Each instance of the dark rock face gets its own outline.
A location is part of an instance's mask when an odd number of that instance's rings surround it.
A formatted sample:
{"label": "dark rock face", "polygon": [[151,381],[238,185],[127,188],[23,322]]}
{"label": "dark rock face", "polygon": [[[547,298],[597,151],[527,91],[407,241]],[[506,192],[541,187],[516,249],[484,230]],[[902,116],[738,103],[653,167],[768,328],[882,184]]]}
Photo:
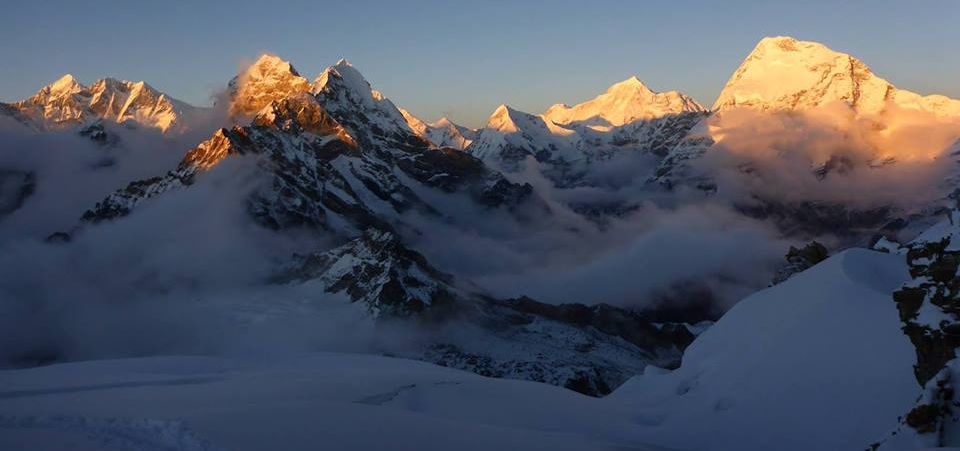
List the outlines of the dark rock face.
{"label": "dark rock face", "polygon": [[12,105],[5,103],[0,102],[0,114],[9,118],[27,127],[31,127],[29,119],[22,114],[17,108]]}
{"label": "dark rock face", "polygon": [[709,286],[694,280],[688,280],[671,285],[667,289],[652,293],[652,298],[648,306],[637,312],[645,319],[652,322],[667,324],[692,324],[704,322],[712,322],[718,320],[723,313],[718,300],[714,292]]}
{"label": "dark rock face", "polygon": [[932,433],[936,431],[937,424],[942,413],[938,406],[927,404],[923,404],[915,407],[908,413],[905,420],[906,424],[915,429],[918,433],[925,434]]}
{"label": "dark rock face", "polygon": [[[946,363],[956,357],[955,350],[960,344],[960,280],[957,276],[957,270],[960,263],[960,251],[948,250],[953,238],[947,237],[940,241],[922,243],[911,246],[907,253],[907,257],[913,282],[894,293],[894,297],[901,319],[904,323],[904,330],[917,350],[917,361],[915,371],[919,384],[924,385],[934,377],[944,367]],[[938,324],[929,324],[918,321],[919,312],[926,302],[945,315]]]}
{"label": "dark rock face", "polygon": [[97,120],[89,124],[79,127],[78,134],[102,146],[109,147],[114,146],[119,142],[119,138],[118,138],[107,130],[102,120]]}
{"label": "dark rock face", "polygon": [[592,396],[605,396],[649,364],[667,368],[678,367],[683,350],[694,338],[687,329],[660,328],[629,311],[605,305],[593,306],[578,304],[553,305],[541,303],[528,298],[501,301],[489,299],[474,300],[471,308],[459,309],[460,314],[449,325],[472,332],[465,335],[440,333],[433,339],[433,344],[420,358],[440,365],[463,369],[487,376],[529,380],[557,385]]}
{"label": "dark rock face", "polygon": [[957,271],[960,266],[960,235],[957,228],[960,215],[955,211],[950,214],[950,223],[945,233],[938,237],[923,237],[906,248],[906,257],[912,279],[892,295],[903,324],[902,330],[915,347],[917,360],[913,370],[923,392],[916,406],[905,416],[904,425],[912,429],[915,434],[933,436],[933,443],[943,447],[947,429],[960,420],[960,402],[955,397],[954,383],[958,372],[957,349],[960,345],[960,278]]}
{"label": "dark rock face", "polygon": [[0,219],[22,207],[27,200],[34,192],[36,188],[36,173],[13,170],[0,170]]}
{"label": "dark rock face", "polygon": [[755,198],[755,204],[737,206],[738,211],[749,217],[772,221],[786,236],[809,237],[831,234],[854,241],[850,244],[867,244],[859,242],[876,233],[877,230],[889,231],[886,225],[896,221],[895,211],[890,207],[880,207],[869,209],[856,209],[842,204],[814,202],[809,201],[790,203],[767,199]]}
{"label": "dark rock face", "polygon": [[298,257],[273,280],[278,283],[308,284],[329,293],[344,293],[351,301],[362,304],[378,322],[391,323],[401,320],[416,325],[418,333],[426,336],[424,346],[400,355],[473,372],[486,376],[531,380],[565,387],[593,396],[606,395],[649,363],[668,368],[677,366],[683,349],[692,341],[693,335],[685,328],[658,327],[638,314],[607,305],[589,306],[579,304],[549,305],[527,298],[497,300],[458,285],[452,276],[435,269],[420,253],[406,248],[393,232],[369,229],[359,238],[327,252]]}
{"label": "dark rock face", "polygon": [[[533,359],[521,359],[499,360],[484,354],[470,353],[452,344],[439,344],[430,348],[423,359],[442,366],[466,370],[488,377],[526,380],[560,386],[590,396],[599,397],[610,393],[629,376],[619,367],[615,365],[600,366],[595,363],[587,363],[572,366],[566,363],[547,359],[540,361]],[[616,382],[614,386],[607,385],[612,382]]]}
{"label": "dark rock face", "polygon": [[778,270],[772,282],[773,285],[779,284],[793,276],[793,275],[806,270],[826,259],[829,255],[827,248],[823,245],[816,241],[812,241],[802,248],[790,247],[785,257],[787,264]]}
{"label": "dark rock face", "polygon": [[465,296],[453,284],[453,277],[437,270],[429,264],[422,255],[405,247],[394,233],[371,228],[360,237],[342,246],[323,253],[295,256],[293,262],[273,280],[278,283],[309,282],[330,293],[345,292],[353,302],[362,302],[375,318],[401,318],[426,313],[430,308],[430,315],[437,316],[452,308],[453,303]]}
{"label": "dark rock face", "polygon": [[651,120],[635,121],[616,128],[613,132],[612,144],[619,147],[631,147],[640,149],[662,158],[666,157],[672,149],[681,143],[695,125],[709,115],[705,112],[686,112],[678,114],[668,115]]}
{"label": "dark rock face", "polygon": [[530,298],[524,297],[506,301],[504,305],[518,312],[540,316],[555,321],[580,327],[589,327],[608,335],[618,337],[643,349],[667,348],[680,344],[684,347],[693,341],[694,336],[686,329],[674,329],[664,330],[653,325],[650,321],[639,314],[605,304],[587,306],[582,304],[566,304],[556,305],[540,303]]}

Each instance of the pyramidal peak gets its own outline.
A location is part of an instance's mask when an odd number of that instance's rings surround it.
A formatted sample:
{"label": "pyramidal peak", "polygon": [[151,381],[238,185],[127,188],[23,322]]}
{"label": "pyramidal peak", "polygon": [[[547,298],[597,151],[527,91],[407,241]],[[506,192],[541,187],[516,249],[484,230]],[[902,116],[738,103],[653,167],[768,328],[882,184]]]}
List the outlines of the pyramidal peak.
{"label": "pyramidal peak", "polygon": [[47,86],[52,94],[53,93],[63,94],[74,93],[84,89],[84,86],[71,74],[66,74]]}
{"label": "pyramidal peak", "polygon": [[254,75],[276,75],[285,76],[287,75],[300,76],[299,72],[295,69],[291,63],[273,54],[263,54],[247,69],[246,73]]}
{"label": "pyramidal peak", "polygon": [[371,85],[365,78],[348,60],[341,58],[336,64],[325,69],[314,81],[311,86],[311,92],[318,93],[328,88],[331,81],[331,77],[341,79],[343,87],[364,97],[370,96],[372,100],[383,100],[383,95],[372,89]]}
{"label": "pyramidal peak", "polygon": [[291,63],[271,54],[264,54],[230,81],[228,90],[231,99],[230,112],[232,116],[249,116],[261,110],[272,102],[301,93],[309,91],[309,82],[298,73]]}
{"label": "pyramidal peak", "polygon": [[501,104],[496,108],[487,121],[486,128],[509,132],[514,132],[518,130],[518,127],[513,117],[520,113],[505,104]]}
{"label": "pyramidal peak", "polygon": [[654,92],[648,88],[646,84],[635,75],[626,79],[611,86],[606,92],[609,93],[630,92],[634,92],[654,94]]}
{"label": "pyramidal peak", "polygon": [[695,112],[703,112],[705,109],[693,99],[676,91],[658,92],[652,90],[636,76],[632,76],[622,81],[614,84],[602,94],[588,101],[572,106],[564,104],[554,104],[542,115],[558,125],[620,126],[640,120],[656,119],[664,116]]}
{"label": "pyramidal peak", "polygon": [[783,111],[804,110],[841,102],[845,103],[858,113],[875,114],[883,112],[890,103],[907,108],[930,112],[938,116],[960,116],[960,102],[940,96],[924,96],[897,88],[886,80],[874,74],[868,66],[855,57],[832,49],[818,42],[806,41],[784,36],[762,38],[729,80],[714,105],[715,111],[736,108],[748,108],[763,111]]}
{"label": "pyramidal peak", "polygon": [[505,104],[500,104],[488,120],[485,128],[501,133],[508,134],[522,132],[532,137],[536,136],[542,139],[549,139],[569,137],[576,135],[574,130],[557,125],[544,115],[536,115],[517,110]]}
{"label": "pyramidal peak", "polygon": [[762,38],[731,77],[715,103],[714,109],[721,110],[737,107],[745,107],[763,110],[791,110],[818,107],[832,102],[845,101],[855,108],[876,111],[882,109],[891,85],[873,74],[866,65],[849,55],[835,51],[817,42],[801,41],[791,37],[777,36]]}

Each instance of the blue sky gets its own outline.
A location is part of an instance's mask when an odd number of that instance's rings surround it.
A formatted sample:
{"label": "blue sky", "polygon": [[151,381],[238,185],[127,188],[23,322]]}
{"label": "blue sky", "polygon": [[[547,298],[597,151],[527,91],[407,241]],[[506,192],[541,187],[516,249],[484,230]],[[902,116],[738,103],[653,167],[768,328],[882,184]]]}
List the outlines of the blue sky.
{"label": "blue sky", "polygon": [[594,96],[613,83],[635,74],[656,90],[679,89],[709,106],[732,72],[762,36],[787,35],[823,43],[861,58],[880,75],[898,86],[924,93],[939,93],[960,99],[960,0],[893,1],[637,1],[297,1],[113,1],[38,0],[5,2],[0,18],[0,102],[21,99],[67,72],[88,83],[103,76],[145,81],[189,103],[204,104],[244,64],[267,50],[291,61],[308,79],[341,57],[346,57],[379,89],[399,105],[430,121],[444,115],[472,126],[480,125],[498,104],[507,103],[521,110],[539,112],[555,102],[575,103]]}

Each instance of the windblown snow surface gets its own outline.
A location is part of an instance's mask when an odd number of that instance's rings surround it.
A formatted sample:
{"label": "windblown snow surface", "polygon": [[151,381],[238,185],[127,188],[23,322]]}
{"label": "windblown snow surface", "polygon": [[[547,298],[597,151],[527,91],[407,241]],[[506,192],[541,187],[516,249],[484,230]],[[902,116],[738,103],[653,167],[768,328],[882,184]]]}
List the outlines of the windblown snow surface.
{"label": "windblown snow surface", "polygon": [[490,378],[420,362],[381,356],[323,353],[268,358],[175,356],[69,363],[29,369],[0,371],[0,450],[260,450],[264,449],[399,450],[846,450],[863,449],[889,431],[915,400],[916,384],[912,374],[913,350],[901,330],[891,293],[908,278],[902,256],[856,249],[845,251],[779,285],[745,298],[691,345],[680,368],[671,372],[649,369],[605,398],[593,398],[545,384]]}

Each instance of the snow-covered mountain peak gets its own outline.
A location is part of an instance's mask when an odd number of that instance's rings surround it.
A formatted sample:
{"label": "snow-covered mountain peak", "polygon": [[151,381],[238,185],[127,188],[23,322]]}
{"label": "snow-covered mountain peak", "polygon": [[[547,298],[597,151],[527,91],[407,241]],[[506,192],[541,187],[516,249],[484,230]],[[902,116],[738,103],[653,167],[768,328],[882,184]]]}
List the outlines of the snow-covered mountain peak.
{"label": "snow-covered mountain peak", "polygon": [[[802,42],[795,38],[788,36],[769,36],[761,39],[756,46],[756,49],[776,48],[782,51],[799,51],[799,44]],[[805,42],[802,44],[813,44],[816,46],[822,47],[827,50],[826,47],[818,43],[810,41],[812,42]]]}
{"label": "snow-covered mountain peak", "polygon": [[480,130],[476,138],[470,145],[466,152],[482,160],[492,162],[507,170],[514,170],[519,168],[518,164],[529,156],[538,156],[543,159],[569,162],[583,158],[583,153],[576,149],[577,131],[560,126],[542,116],[534,115],[517,110],[505,105],[500,105],[489,118],[484,128]]}
{"label": "snow-covered mountain peak", "polygon": [[613,126],[620,126],[641,120],[647,120],[693,112],[701,112],[705,109],[691,98],[675,91],[659,93],[652,90],[636,76],[632,76],[627,79],[610,86],[604,93],[593,99],[571,107],[565,104],[555,104],[542,115],[554,123],[562,125]]}
{"label": "snow-covered mountain peak", "polygon": [[244,116],[253,114],[268,106],[273,101],[309,91],[309,82],[299,74],[290,63],[274,55],[264,54],[251,65],[230,81],[229,86],[231,101],[230,113],[235,116]]}
{"label": "snow-covered mountain peak", "polygon": [[485,128],[497,130],[503,132],[514,132],[518,131],[518,126],[514,120],[514,116],[519,115],[518,111],[511,108],[505,104],[500,104],[494,111],[488,119]]}
{"label": "snow-covered mountain peak", "polygon": [[447,147],[459,150],[463,150],[476,138],[478,131],[461,126],[444,117],[432,123],[427,123],[417,117],[407,110],[400,108],[400,111],[410,128],[420,137],[439,147]]}
{"label": "snow-covered mountain peak", "polygon": [[336,65],[328,67],[314,80],[310,87],[310,92],[317,97],[324,109],[328,112],[362,141],[391,141],[396,144],[402,142],[417,146],[425,146],[426,142],[419,139],[400,110],[388,99],[372,87],[366,79],[355,67],[342,58]]}
{"label": "snow-covered mountain peak", "polygon": [[340,80],[339,85],[360,96],[372,100],[377,100],[379,96],[382,101],[382,95],[378,92],[372,89],[371,85],[365,78],[350,62],[345,59],[340,59],[336,64],[325,69],[313,82],[311,90],[316,93],[328,88],[332,78]]}
{"label": "snow-covered mountain peak", "polygon": [[67,74],[41,89],[31,97],[11,105],[28,123],[39,129],[56,128],[86,124],[102,120],[116,123],[139,124],[165,132],[182,129],[183,117],[197,112],[196,108],[174,99],[156,90],[143,81],[133,82],[111,78],[101,78],[88,87],[81,84],[74,76]]}
{"label": "snow-covered mountain peak", "polygon": [[65,74],[53,83],[47,86],[47,91],[52,94],[60,95],[71,94],[78,92],[84,89],[84,86],[76,80],[74,76],[70,74]]}
{"label": "snow-covered mountain peak", "polygon": [[869,114],[882,113],[890,103],[910,109],[920,110],[947,117],[960,115],[960,102],[941,96],[923,96],[897,88],[887,81],[875,75],[867,65],[854,57],[831,49],[817,42],[802,41],[789,37],[777,36],[762,39],[731,77],[714,105],[715,111],[743,107],[764,111],[786,111],[808,109],[843,102],[859,113]]}
{"label": "snow-covered mountain peak", "polygon": [[633,93],[635,92],[650,95],[655,93],[647,87],[645,83],[636,76],[634,75],[620,82],[614,84],[605,92],[610,93]]}
{"label": "snow-covered mountain peak", "polygon": [[275,55],[269,54],[262,54],[245,72],[250,78],[284,78],[290,75],[300,76],[299,72],[293,67],[291,63]]}
{"label": "snow-covered mountain peak", "polygon": [[892,85],[874,75],[867,66],[849,55],[835,51],[819,43],[779,36],[763,38],[754,48],[730,79],[714,105],[714,109],[721,110],[736,107],[747,107],[762,110],[791,110],[815,107],[843,100],[853,107],[880,111]]}
{"label": "snow-covered mountain peak", "polygon": [[497,131],[503,133],[531,132],[535,129],[542,129],[549,134],[564,136],[573,135],[573,131],[559,126],[542,116],[539,116],[517,110],[504,104],[496,108],[487,121],[485,128]]}

